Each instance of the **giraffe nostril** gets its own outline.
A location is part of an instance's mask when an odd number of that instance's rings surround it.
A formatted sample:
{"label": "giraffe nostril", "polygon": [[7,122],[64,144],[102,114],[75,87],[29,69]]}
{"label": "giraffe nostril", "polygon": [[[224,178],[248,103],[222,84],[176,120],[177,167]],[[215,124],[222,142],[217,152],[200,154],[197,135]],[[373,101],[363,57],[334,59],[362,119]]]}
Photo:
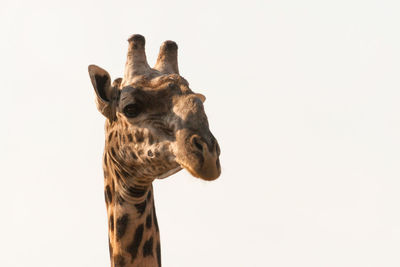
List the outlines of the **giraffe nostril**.
{"label": "giraffe nostril", "polygon": [[199,151],[203,151],[203,147],[201,143],[200,143],[201,141],[196,137],[195,136],[192,140],[192,141],[195,146]]}

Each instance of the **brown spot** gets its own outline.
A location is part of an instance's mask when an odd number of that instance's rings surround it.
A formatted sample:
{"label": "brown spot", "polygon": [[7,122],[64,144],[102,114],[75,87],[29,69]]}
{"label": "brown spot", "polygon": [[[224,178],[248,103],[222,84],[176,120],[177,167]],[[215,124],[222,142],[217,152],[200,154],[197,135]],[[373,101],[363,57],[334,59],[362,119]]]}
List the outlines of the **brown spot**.
{"label": "brown spot", "polygon": [[144,137],[142,132],[138,131],[136,131],[135,134],[135,138],[137,143],[140,143],[144,141]]}
{"label": "brown spot", "polygon": [[130,133],[127,135],[129,142],[133,142],[133,137],[131,133]]}
{"label": "brown spot", "polygon": [[109,223],[110,231],[113,232],[114,230],[114,218],[113,214],[111,214],[109,219]]}
{"label": "brown spot", "polygon": [[106,188],[105,192],[106,202],[107,204],[111,204],[112,202],[112,195],[111,190],[109,185],[107,185]]}
{"label": "brown spot", "polygon": [[131,261],[133,262],[137,256],[139,247],[142,239],[143,237],[144,225],[142,224],[140,225],[139,225],[135,231],[132,242],[131,243],[127,248],[127,250],[131,255]]}
{"label": "brown spot", "polygon": [[152,213],[149,213],[146,218],[146,228],[149,229],[151,228],[152,224]]}
{"label": "brown spot", "polygon": [[108,136],[108,142],[110,142],[113,136],[113,132],[114,133],[112,130]]}
{"label": "brown spot", "polygon": [[115,256],[114,257],[114,261],[115,267],[124,267],[126,264],[125,258],[121,255],[119,254]]}
{"label": "brown spot", "polygon": [[151,238],[145,242],[143,246],[143,257],[152,256],[153,256],[153,237],[149,237]]}
{"label": "brown spot", "polygon": [[146,208],[147,202],[146,200],[142,202],[134,205],[140,215],[141,216],[144,212]]}
{"label": "brown spot", "polygon": [[131,157],[135,160],[139,159],[138,158],[135,153],[131,150],[130,153]]}
{"label": "brown spot", "polygon": [[149,157],[153,157],[154,153],[153,155],[153,152],[150,150],[149,149],[147,153]]}
{"label": "brown spot", "polygon": [[129,216],[128,214],[124,214],[124,215],[118,218],[116,223],[117,239],[118,240],[122,238],[126,231],[128,222],[129,220]]}

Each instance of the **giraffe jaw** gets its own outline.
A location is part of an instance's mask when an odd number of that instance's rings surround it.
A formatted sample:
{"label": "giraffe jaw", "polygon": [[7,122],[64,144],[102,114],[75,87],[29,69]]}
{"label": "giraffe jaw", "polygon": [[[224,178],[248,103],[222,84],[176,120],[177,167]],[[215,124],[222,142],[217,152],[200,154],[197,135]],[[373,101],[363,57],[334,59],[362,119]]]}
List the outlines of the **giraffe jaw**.
{"label": "giraffe jaw", "polygon": [[172,169],[161,175],[155,178],[158,179],[163,179],[168,177],[176,173],[181,170],[182,170],[182,167],[180,166],[177,167]]}

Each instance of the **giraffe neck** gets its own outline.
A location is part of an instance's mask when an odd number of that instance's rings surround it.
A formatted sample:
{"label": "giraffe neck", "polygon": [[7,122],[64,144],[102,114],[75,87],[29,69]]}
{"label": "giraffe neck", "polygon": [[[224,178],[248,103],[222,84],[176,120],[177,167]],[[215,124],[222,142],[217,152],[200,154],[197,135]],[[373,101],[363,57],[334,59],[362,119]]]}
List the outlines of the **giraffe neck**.
{"label": "giraffe neck", "polygon": [[158,224],[155,210],[152,184],[143,187],[135,186],[131,186],[127,189],[114,177],[106,177],[105,182],[105,194],[108,218],[109,238],[109,245],[111,261],[111,267],[135,267],[139,266],[148,267],[161,267],[160,238]]}

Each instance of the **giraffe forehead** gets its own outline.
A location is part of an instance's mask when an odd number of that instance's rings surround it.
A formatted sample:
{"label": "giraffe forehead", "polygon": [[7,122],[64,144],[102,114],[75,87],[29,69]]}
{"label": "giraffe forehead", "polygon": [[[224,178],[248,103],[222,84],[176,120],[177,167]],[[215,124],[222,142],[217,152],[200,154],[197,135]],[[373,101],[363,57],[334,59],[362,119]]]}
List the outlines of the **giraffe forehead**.
{"label": "giraffe forehead", "polygon": [[137,86],[128,86],[123,88],[120,92],[120,101],[125,101],[126,99],[133,98],[142,98],[142,100],[144,100],[152,98],[168,98],[176,94],[180,94],[181,92],[177,86],[169,84],[166,84],[165,86],[154,88],[145,87]]}
{"label": "giraffe forehead", "polygon": [[155,73],[157,74],[151,73],[153,74],[147,74],[135,76],[135,79],[129,81],[125,81],[121,83],[121,87],[128,86],[147,86],[153,88],[155,88],[165,83],[172,82],[184,83],[188,84],[188,83],[183,77],[178,74],[167,74]]}
{"label": "giraffe forehead", "polygon": [[162,107],[174,105],[175,101],[172,100],[176,99],[183,95],[193,94],[187,84],[179,81],[167,81],[154,87],[150,87],[149,85],[138,84],[134,84],[127,86],[123,87],[120,91],[119,98],[119,105],[118,103],[120,109],[128,104],[138,102],[144,104],[149,108],[163,109]]}

